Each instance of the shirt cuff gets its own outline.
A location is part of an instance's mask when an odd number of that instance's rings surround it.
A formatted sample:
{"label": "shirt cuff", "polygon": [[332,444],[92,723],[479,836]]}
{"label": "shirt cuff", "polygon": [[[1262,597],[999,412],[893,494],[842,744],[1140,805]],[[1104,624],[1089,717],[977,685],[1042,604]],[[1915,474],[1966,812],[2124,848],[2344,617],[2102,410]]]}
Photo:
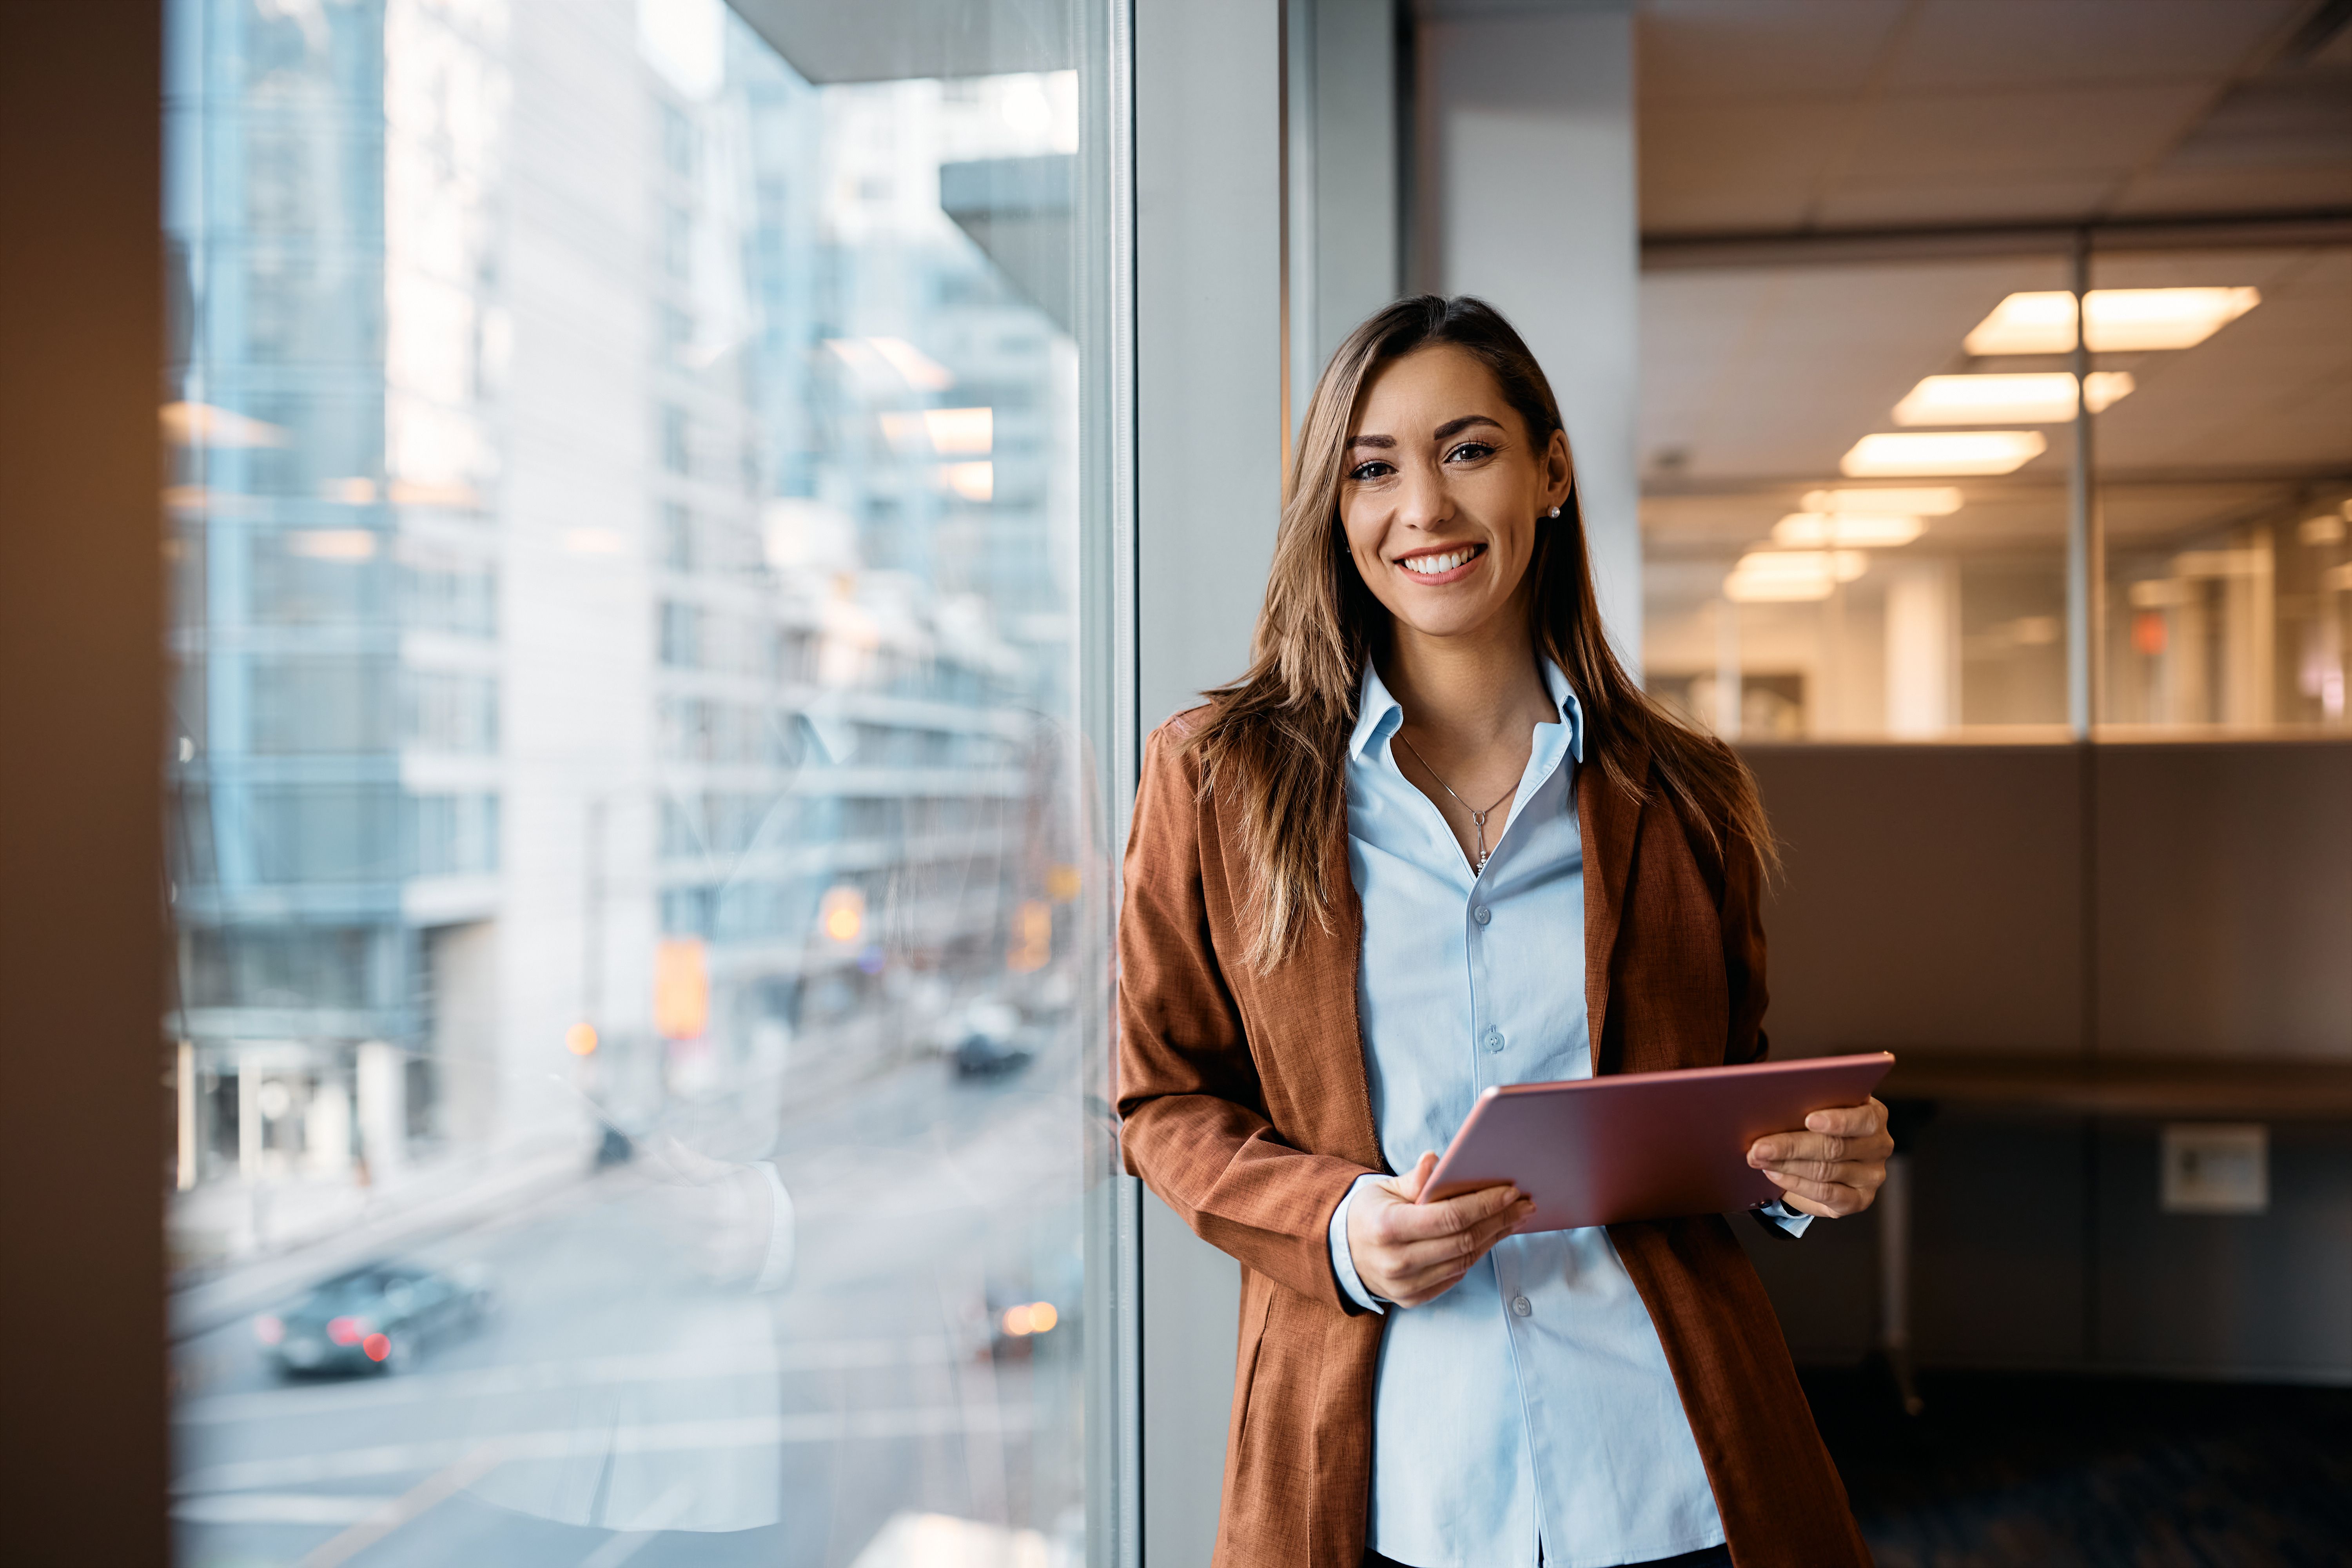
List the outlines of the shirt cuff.
{"label": "shirt cuff", "polygon": [[1790,1210],[1782,1200],[1776,1199],[1756,1211],[1790,1237],[1801,1237],[1816,1216],[1803,1212]]}
{"label": "shirt cuff", "polygon": [[1343,1293],[1360,1308],[1383,1316],[1387,1302],[1370,1293],[1355,1270],[1348,1238],[1348,1225],[1351,1205],[1365,1184],[1385,1179],[1374,1173],[1356,1178],[1334,1211],[1328,1226],[1328,1242],[1333,1269]]}

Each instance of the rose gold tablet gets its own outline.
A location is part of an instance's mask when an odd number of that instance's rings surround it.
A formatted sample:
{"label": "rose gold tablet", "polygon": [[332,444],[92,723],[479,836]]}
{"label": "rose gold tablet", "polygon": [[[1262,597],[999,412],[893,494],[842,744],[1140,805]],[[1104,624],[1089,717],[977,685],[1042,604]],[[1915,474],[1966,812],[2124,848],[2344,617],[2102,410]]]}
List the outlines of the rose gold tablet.
{"label": "rose gold tablet", "polygon": [[1420,1201],[1435,1201],[1488,1185],[1511,1182],[1538,1201],[1525,1230],[1541,1231],[1759,1207],[1780,1196],[1780,1189],[1746,1163],[1746,1150],[1763,1134],[1801,1129],[1813,1110],[1861,1104],[1895,1061],[1881,1052],[1492,1088],[1483,1093],[1439,1163]]}

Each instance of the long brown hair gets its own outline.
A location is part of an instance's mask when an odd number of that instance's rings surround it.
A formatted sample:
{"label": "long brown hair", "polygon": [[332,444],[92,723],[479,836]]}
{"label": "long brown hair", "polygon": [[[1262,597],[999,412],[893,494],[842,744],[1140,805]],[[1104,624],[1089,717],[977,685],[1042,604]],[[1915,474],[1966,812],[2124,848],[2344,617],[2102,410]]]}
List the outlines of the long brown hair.
{"label": "long brown hair", "polygon": [[[1486,363],[1539,453],[1563,424],[1546,376],[1523,341],[1498,311],[1475,298],[1421,296],[1394,302],[1359,325],[1335,353],[1314,390],[1289,470],[1269,578],[1246,674],[1208,693],[1211,710],[1186,742],[1201,761],[1203,792],[1222,792],[1237,805],[1243,851],[1261,911],[1246,961],[1262,971],[1287,956],[1307,917],[1328,931],[1333,902],[1322,871],[1345,826],[1344,767],[1364,666],[1386,646],[1390,620],[1349,556],[1338,508],[1349,427],[1361,391],[1380,369],[1420,347],[1451,343]],[[1722,855],[1749,854],[1777,864],[1777,851],[1752,775],[1727,744],[1686,726],[1648,696],[1622,668],[1604,636],[1594,592],[1579,495],[1573,489],[1559,519],[1540,527],[1528,568],[1532,642],[1567,675],[1588,723],[1588,756],[1595,753],[1608,784],[1637,801],[1647,799],[1649,780],[1634,776],[1630,760],[1646,751],[1651,771],[1688,826]]]}

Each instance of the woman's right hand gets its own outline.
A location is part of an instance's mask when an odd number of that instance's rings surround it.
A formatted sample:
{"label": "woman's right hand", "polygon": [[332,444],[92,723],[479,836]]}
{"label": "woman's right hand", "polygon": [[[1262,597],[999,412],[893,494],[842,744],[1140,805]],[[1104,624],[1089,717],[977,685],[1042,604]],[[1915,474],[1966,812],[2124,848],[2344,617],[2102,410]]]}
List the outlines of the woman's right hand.
{"label": "woman's right hand", "polygon": [[1374,1296],[1410,1309],[1435,1299],[1457,1282],[1490,1248],[1533,1212],[1535,1202],[1509,1184],[1486,1187],[1423,1205],[1415,1202],[1437,1163],[1434,1152],[1424,1152],[1411,1173],[1363,1186],[1349,1211],[1347,1241],[1357,1277]]}

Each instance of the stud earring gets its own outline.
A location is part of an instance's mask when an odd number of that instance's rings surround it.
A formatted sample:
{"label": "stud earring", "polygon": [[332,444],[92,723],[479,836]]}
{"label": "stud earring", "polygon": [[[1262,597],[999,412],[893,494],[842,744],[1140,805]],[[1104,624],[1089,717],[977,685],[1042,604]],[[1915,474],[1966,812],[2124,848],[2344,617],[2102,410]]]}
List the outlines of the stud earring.
{"label": "stud earring", "polygon": [[1549,509],[1547,516],[1551,519],[1558,519],[1561,513],[1561,507],[1555,505]]}

